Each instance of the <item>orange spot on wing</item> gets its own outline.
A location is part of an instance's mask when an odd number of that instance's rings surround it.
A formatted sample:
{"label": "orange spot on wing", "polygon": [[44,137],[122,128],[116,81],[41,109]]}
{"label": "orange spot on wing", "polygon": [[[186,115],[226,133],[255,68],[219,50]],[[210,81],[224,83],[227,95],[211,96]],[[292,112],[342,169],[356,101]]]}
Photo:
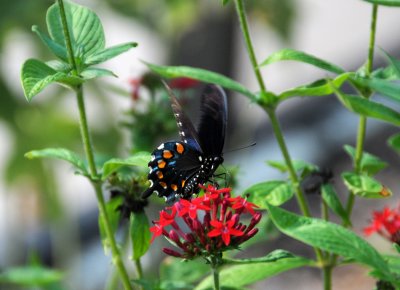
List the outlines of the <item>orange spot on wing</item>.
{"label": "orange spot on wing", "polygon": [[162,179],[164,177],[162,172],[160,171],[159,171],[156,173],[159,179]]}
{"label": "orange spot on wing", "polygon": [[171,188],[175,191],[177,191],[178,187],[176,184],[171,184]]}
{"label": "orange spot on wing", "polygon": [[164,168],[166,164],[167,163],[163,160],[159,160],[158,163],[158,167],[160,168]]}
{"label": "orange spot on wing", "polygon": [[183,189],[183,187],[184,187],[186,180],[182,180],[181,184]]}
{"label": "orange spot on wing", "polygon": [[160,186],[162,186],[165,190],[167,188],[167,184],[164,182],[159,182]]}
{"label": "orange spot on wing", "polygon": [[180,154],[182,154],[184,151],[184,146],[182,144],[178,143],[176,143],[176,151]]}
{"label": "orange spot on wing", "polygon": [[173,157],[173,153],[172,152],[168,150],[164,150],[163,153],[163,158],[168,159],[172,158]]}

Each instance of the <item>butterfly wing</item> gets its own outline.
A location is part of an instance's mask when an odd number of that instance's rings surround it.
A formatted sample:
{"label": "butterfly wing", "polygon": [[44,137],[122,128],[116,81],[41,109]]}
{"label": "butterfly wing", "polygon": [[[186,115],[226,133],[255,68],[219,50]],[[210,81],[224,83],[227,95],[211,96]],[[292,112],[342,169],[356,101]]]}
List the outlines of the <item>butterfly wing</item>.
{"label": "butterfly wing", "polygon": [[181,106],[177,100],[173,92],[165,82],[164,84],[170,97],[171,102],[171,106],[178,126],[180,136],[182,141],[192,147],[197,151],[202,152],[201,146],[198,141],[199,139],[198,135],[190,119],[186,115],[183,111]]}
{"label": "butterfly wing", "polygon": [[220,156],[222,153],[225,138],[225,134],[227,123],[227,98],[222,88],[216,85],[208,85],[204,91],[201,100],[201,115],[197,133],[199,142],[203,151],[206,156]]}

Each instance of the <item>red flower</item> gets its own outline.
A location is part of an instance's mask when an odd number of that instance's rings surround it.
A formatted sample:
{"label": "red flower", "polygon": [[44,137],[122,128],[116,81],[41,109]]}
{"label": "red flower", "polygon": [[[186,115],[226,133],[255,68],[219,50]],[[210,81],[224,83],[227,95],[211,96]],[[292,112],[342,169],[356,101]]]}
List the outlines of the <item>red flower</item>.
{"label": "red flower", "polygon": [[173,89],[177,89],[184,90],[192,88],[198,85],[200,83],[197,80],[185,77],[179,77],[173,79],[169,82],[169,86]]}
{"label": "red flower", "polygon": [[133,79],[133,78],[129,80],[129,84],[131,85],[131,96],[134,101],[137,101],[139,98],[139,91],[142,84],[143,78],[144,77],[138,77],[140,78]]}
{"label": "red flower", "polygon": [[226,222],[222,222],[215,220],[211,221],[210,224],[215,228],[207,234],[209,235],[207,236],[212,237],[221,236],[224,243],[227,247],[230,243],[231,239],[231,235],[236,236],[241,236],[245,233],[241,231],[234,228],[235,224],[235,221],[236,220],[232,219]]}
{"label": "red flower", "polygon": [[[210,185],[207,187],[199,186],[205,190],[204,196],[188,200],[181,199],[172,206],[166,209],[172,212],[160,211],[160,220],[153,222],[155,226],[150,229],[153,234],[152,241],[156,236],[164,235],[175,247],[180,248],[181,252],[166,248],[162,251],[169,255],[186,259],[190,259],[201,256],[207,259],[215,255],[219,255],[223,252],[229,249],[236,248],[241,244],[254,236],[259,231],[255,227],[261,219],[261,213],[254,212],[255,205],[242,198],[231,198],[231,188],[226,188],[218,189]],[[241,215],[251,213],[251,218],[249,224],[240,222]],[[180,226],[183,222],[176,222],[179,217],[186,225],[183,229]],[[171,227],[174,229],[166,230],[165,227]]]}
{"label": "red flower", "polygon": [[179,211],[179,216],[183,216],[187,214],[188,214],[191,219],[195,219],[197,216],[197,211],[200,210],[206,210],[206,211],[210,210],[210,208],[202,203],[203,203],[203,199],[201,198],[195,198],[190,201],[183,199],[180,200],[179,203],[182,206]]}
{"label": "red flower", "polygon": [[365,235],[370,235],[376,232],[387,239],[391,241],[396,243],[400,243],[400,207],[392,209],[386,207],[381,211],[373,211],[373,218],[371,222],[370,226],[364,228],[363,230]]}

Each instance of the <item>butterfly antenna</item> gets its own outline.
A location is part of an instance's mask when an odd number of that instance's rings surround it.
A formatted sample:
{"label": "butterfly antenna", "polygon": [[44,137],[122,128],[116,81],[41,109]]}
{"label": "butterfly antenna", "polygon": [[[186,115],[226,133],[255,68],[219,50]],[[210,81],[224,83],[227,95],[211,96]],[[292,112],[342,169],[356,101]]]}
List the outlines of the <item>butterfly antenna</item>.
{"label": "butterfly antenna", "polygon": [[246,146],[233,149],[229,150],[223,153],[226,154],[224,153],[229,153],[240,150],[250,148],[248,147],[252,147],[256,145],[256,142],[251,143],[250,145],[246,145]]}

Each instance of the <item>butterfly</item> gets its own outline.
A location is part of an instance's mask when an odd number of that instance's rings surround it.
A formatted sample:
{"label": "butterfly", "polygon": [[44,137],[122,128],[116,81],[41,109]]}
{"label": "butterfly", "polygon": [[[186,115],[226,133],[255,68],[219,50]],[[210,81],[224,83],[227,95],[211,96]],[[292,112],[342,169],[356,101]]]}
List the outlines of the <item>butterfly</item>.
{"label": "butterfly", "polygon": [[218,166],[223,162],[222,152],[224,144],[227,121],[227,98],[222,88],[216,85],[207,85],[204,90],[201,99],[200,112],[201,112],[199,125],[196,130],[192,122],[183,111],[181,106],[171,89],[166,84],[166,88],[169,94],[172,108],[177,124],[181,140],[163,143],[153,151],[151,160],[148,164],[150,171],[147,178],[150,182],[150,187],[142,193],[142,198],[148,198],[154,191],[159,197],[163,197],[168,204],[180,198],[188,199],[199,192],[199,185],[208,181],[213,175]]}

